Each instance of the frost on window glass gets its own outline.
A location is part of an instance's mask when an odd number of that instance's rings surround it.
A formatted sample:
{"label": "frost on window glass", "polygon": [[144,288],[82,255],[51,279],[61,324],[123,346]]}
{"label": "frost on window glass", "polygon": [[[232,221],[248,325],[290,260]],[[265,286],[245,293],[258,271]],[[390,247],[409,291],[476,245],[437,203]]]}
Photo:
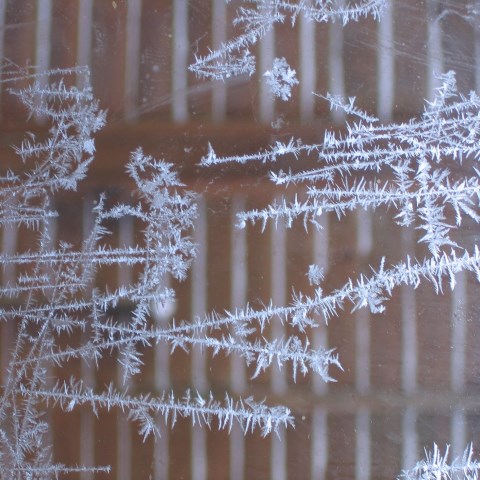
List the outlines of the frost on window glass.
{"label": "frost on window glass", "polygon": [[477,3],[440,0],[299,0],[173,1],[168,5],[136,0],[99,3],[81,0],[75,8],[42,0],[0,5],[2,65],[0,69],[2,153],[4,160],[0,169],[1,305],[0,471],[7,478],[200,478],[478,478],[476,444],[478,417],[477,358],[478,312],[480,192],[480,54]]}

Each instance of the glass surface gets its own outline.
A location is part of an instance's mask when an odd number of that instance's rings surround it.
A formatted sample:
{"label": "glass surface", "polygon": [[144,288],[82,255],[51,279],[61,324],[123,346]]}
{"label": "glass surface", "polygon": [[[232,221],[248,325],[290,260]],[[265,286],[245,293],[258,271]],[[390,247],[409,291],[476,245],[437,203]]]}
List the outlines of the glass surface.
{"label": "glass surface", "polygon": [[[184,350],[170,339],[135,345],[141,354],[140,372],[124,381],[118,350],[103,349],[101,358],[42,363],[43,390],[74,377],[96,393],[105,392],[109,384],[131,396],[191,395],[217,399],[249,399],[290,408],[293,423],[263,437],[260,430],[244,433],[237,423],[219,430],[216,417],[205,427],[207,415],[164,423],[161,414],[153,414],[161,435],[142,438],[136,421],[127,419],[129,407],[92,410],[92,402],[53,402],[40,394],[38,408],[48,428],[42,435],[41,449],[51,444],[53,462],[75,468],[110,465],[112,473],[72,472],[66,478],[175,478],[374,479],[395,478],[439,447],[442,456],[450,444],[448,464],[472,443],[475,459],[480,425],[478,289],[478,174],[480,102],[469,91],[480,91],[480,4],[475,0],[385,0],[379,20],[364,0],[356,2],[366,13],[353,20],[346,16],[352,1],[101,0],[0,0],[0,56],[5,59],[1,72],[0,179],[27,168],[11,145],[20,145],[28,130],[41,139],[48,135],[49,119],[38,108],[31,117],[12,92],[39,80],[41,89],[64,76],[65,85],[84,88],[89,78],[83,69],[40,76],[40,72],[88,65],[94,95],[107,112],[107,125],[95,134],[95,159],[75,191],[49,191],[50,206],[59,216],[48,220],[50,252],[66,241],[79,251],[92,230],[101,192],[105,192],[107,209],[121,203],[136,205],[140,200],[125,169],[131,155],[140,146],[146,154],[173,164],[186,188],[196,193],[197,214],[191,234],[198,251],[184,282],[164,274],[157,289],[173,288],[176,300],[151,302],[145,328],[165,330],[181,324],[242,316],[248,307],[260,312],[271,304],[281,308],[244,340],[233,326],[190,335]],[[40,250],[37,229],[2,221],[1,357],[2,393],[0,464],[6,469],[16,437],[11,403],[8,407],[9,367],[23,316],[6,314],[26,303],[24,291],[9,294],[9,287],[32,284],[17,274],[29,272],[12,255]],[[224,78],[206,78],[191,69],[199,59],[239,38],[247,24],[232,25],[242,6],[264,14],[258,40],[245,39],[256,71],[236,74],[231,64]],[[348,185],[349,195],[314,196],[307,218],[284,218],[239,228],[238,213],[298,201],[291,212],[308,199],[308,187],[337,188]],[[112,291],[138,281],[147,261],[101,264],[90,283],[74,295]],[[133,214],[104,220],[111,234],[99,241],[100,248],[144,248],[145,223]],[[387,273],[380,288],[363,302],[354,287],[403,262],[413,265],[427,261],[406,281]],[[307,296],[318,303],[324,295],[336,302],[330,317],[305,306],[313,325],[297,328],[290,315]],[[349,167],[307,184],[292,178],[288,185],[274,185],[270,173],[311,171],[328,165]],[[334,349],[343,370],[331,364],[327,371],[334,381],[326,384],[302,355],[311,350]],[[107,305],[104,322],[127,325],[138,302],[127,296]],[[89,341],[92,315],[82,311],[88,326],[55,336],[55,348],[79,347]],[[276,347],[290,349],[279,368],[276,355],[261,357],[272,366],[256,375],[258,347],[276,339]],[[56,298],[43,289],[32,302],[50,306]],[[401,185],[392,166],[403,165],[411,181]],[[446,218],[434,218],[425,205],[438,202]],[[367,169],[362,152],[369,152],[382,168]],[[55,266],[36,264],[37,270],[55,279]],[[430,170],[449,169],[436,184],[428,174]],[[410,204],[414,212],[411,226],[401,226]],[[188,345],[209,336],[209,348]],[[214,346],[222,342],[232,344],[230,355]],[[228,157],[237,160],[213,165],[199,165]],[[327,8],[325,15],[310,19],[315,9]],[[303,343],[295,352],[291,344],[297,335]],[[299,361],[295,382],[291,358]],[[462,96],[452,94],[453,77]],[[342,203],[346,197],[357,201],[353,207]],[[388,201],[380,201],[381,193],[392,192]],[[263,154],[248,162],[242,155]],[[226,73],[213,61],[218,77]],[[2,220],[11,204],[2,204]],[[246,52],[231,50],[238,60]],[[385,311],[377,313],[381,296]],[[300,359],[307,362],[304,376]],[[33,99],[41,105],[41,92]],[[93,152],[83,143],[84,154]]]}

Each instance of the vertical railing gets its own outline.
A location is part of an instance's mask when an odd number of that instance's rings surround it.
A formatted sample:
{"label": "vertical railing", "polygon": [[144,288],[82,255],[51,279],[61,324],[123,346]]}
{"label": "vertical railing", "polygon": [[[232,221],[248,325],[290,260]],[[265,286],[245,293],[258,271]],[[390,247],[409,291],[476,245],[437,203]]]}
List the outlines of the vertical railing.
{"label": "vertical railing", "polygon": [[[6,20],[7,0],[0,0],[0,65],[4,64],[5,54],[5,38]],[[2,83],[0,80],[0,99],[4,88]],[[3,117],[2,107],[0,103],[0,119],[4,118]],[[0,74],[0,79],[2,78]]]}
{"label": "vertical railing", "polygon": [[[132,457],[132,430],[131,423],[123,416],[119,416],[117,420],[117,478],[120,480],[130,480],[133,469],[134,460]],[[135,235],[134,228],[134,222],[131,216],[120,219],[118,226],[118,240],[119,248],[133,247]],[[118,269],[118,282],[119,286],[127,286],[133,283],[132,269],[130,266],[121,264]],[[118,363],[117,372],[117,382],[124,388],[128,388],[131,383],[131,379],[125,380],[123,376],[123,370]],[[121,312],[120,322],[128,322],[128,314]]]}
{"label": "vertical railing", "polygon": [[[477,93],[480,92],[480,29],[475,27],[473,32],[474,42],[474,70],[475,86],[475,90]],[[475,0],[472,5],[473,9],[472,15],[474,22],[480,18],[480,0]]]}
{"label": "vertical railing", "polygon": [[[271,258],[271,298],[274,305],[286,305],[286,281],[287,239],[287,231],[283,220],[279,220],[277,224],[271,226],[270,246]],[[271,477],[280,480],[285,479],[287,470],[286,459],[286,437],[285,430],[281,428],[278,435],[271,437]],[[284,395],[287,391],[287,381],[285,368],[279,369],[277,365],[273,365],[271,371],[271,391],[278,395]],[[284,327],[278,318],[274,318],[271,326],[272,338],[280,339],[285,337]]]}
{"label": "vertical railing", "polygon": [[[37,17],[35,45],[35,65],[40,72],[45,72],[50,69],[51,46],[51,35],[52,13],[52,4],[51,0],[38,0],[37,7]],[[40,85],[45,86],[48,81],[47,76],[40,76],[37,81]],[[42,115],[35,114],[36,121],[41,122],[42,120]],[[39,103],[40,99],[37,100]]]}
{"label": "vertical railing", "polygon": [[[344,30],[340,21],[329,24],[328,57],[329,78],[328,85],[328,92],[334,95],[339,95],[344,97],[346,93],[345,84],[345,69],[343,53],[344,41]],[[331,113],[332,118],[335,122],[340,123],[343,121],[345,116],[343,111],[339,109],[334,109]],[[345,4],[345,0],[339,0],[337,3],[339,8]]]}
{"label": "vertical railing", "polygon": [[386,121],[390,120],[392,116],[394,104],[395,86],[395,74],[394,69],[395,65],[394,34],[394,23],[393,18],[395,5],[394,0],[389,0],[383,10],[382,21],[378,23],[377,58],[377,108],[378,116],[381,120]]}
{"label": "vertical railing", "polygon": [[[355,313],[355,347],[356,351],[355,366],[355,388],[357,393],[362,396],[366,396],[370,391],[371,382],[370,375],[370,353],[371,347],[370,324],[370,318],[369,311],[364,308]],[[367,406],[363,406],[358,409],[355,420],[356,426],[356,447],[355,445],[356,459],[355,478],[358,480],[370,479],[371,452],[370,410]],[[372,249],[373,244],[372,223],[371,213],[362,209],[358,209],[356,216],[356,256],[361,261],[368,257]]]}
{"label": "vertical railing", "polygon": [[317,74],[316,57],[317,52],[315,35],[316,31],[316,23],[302,16],[300,19],[299,40],[300,49],[299,53],[300,57],[300,66],[299,70],[300,84],[300,89],[299,93],[300,99],[300,119],[302,123],[309,123],[314,117],[314,109],[315,103],[312,93],[316,91],[316,78]]}
{"label": "vertical railing", "polygon": [[92,35],[93,13],[93,0],[78,0],[77,43],[77,61],[78,65],[90,65],[92,57]]}
{"label": "vertical railing", "polygon": [[[192,285],[191,292],[191,316],[194,318],[201,316],[207,311],[207,298],[208,292],[207,281],[207,207],[205,197],[199,197],[198,204],[198,217],[196,221],[194,237],[195,241],[198,246],[198,252],[191,271]],[[192,427],[191,470],[191,475],[193,480],[206,480],[208,468],[206,437],[206,430],[200,425],[197,424]],[[208,388],[208,384],[206,368],[206,359],[205,352],[198,347],[193,347],[191,351],[191,379],[193,391],[206,392]]]}
{"label": "vertical railing", "polygon": [[[154,387],[156,392],[160,393],[170,389],[170,346],[166,343],[160,343],[155,346],[154,355]],[[153,447],[153,458],[154,480],[162,480],[169,477],[169,441],[170,435],[168,426],[164,426],[161,430],[161,436],[155,440]],[[156,326],[160,328],[165,326],[172,318],[175,308],[175,304],[172,302],[162,305],[155,305],[153,309],[154,318]],[[164,280],[168,287],[169,278],[167,278]]]}
{"label": "vertical railing", "polygon": [[125,58],[125,75],[124,82],[125,86],[124,90],[125,94],[124,103],[124,116],[127,121],[135,121],[138,115],[139,103],[139,80],[141,52],[141,27],[142,5],[141,0],[128,0],[127,7]]}
{"label": "vertical railing", "polygon": [[[80,416],[80,449],[79,456],[81,465],[91,466],[95,465],[95,436],[94,417],[92,413],[86,409],[82,409]],[[91,196],[87,195],[84,200],[82,206],[82,224],[83,240],[87,239],[92,229],[94,223],[94,219],[92,210],[93,204],[93,200]],[[80,365],[80,372],[81,378],[87,388],[95,388],[96,384],[95,373],[95,369],[83,359]],[[81,472],[81,480],[92,480],[94,475],[90,472]],[[87,338],[88,332],[82,332],[83,340]],[[94,286],[89,284],[88,289]]]}
{"label": "vertical railing", "polygon": [[173,28],[172,51],[171,76],[172,114],[172,120],[176,123],[182,123],[187,121],[189,117],[188,104],[188,68],[189,45],[188,22],[188,1],[173,1]]}
{"label": "vertical railing", "polygon": [[[311,478],[317,480],[323,480],[327,478],[328,451],[329,450],[328,433],[328,416],[326,408],[321,406],[316,405],[313,411],[311,423],[312,434],[311,449]],[[314,229],[312,234],[313,238],[313,263],[323,269],[324,275],[327,275],[329,268],[329,242],[330,238],[329,223],[329,215],[325,213],[320,217],[319,222],[321,229]],[[313,337],[313,346],[317,349],[321,348],[328,349],[328,331],[324,318],[319,318],[319,326],[314,330]],[[317,375],[314,374],[312,384],[313,393],[317,396],[325,396],[328,392],[328,385]]]}
{"label": "vertical railing", "polygon": [[427,95],[428,99],[432,99],[438,84],[437,76],[443,73],[444,65],[442,42],[441,16],[439,11],[440,7],[439,0],[428,0],[427,5],[428,27],[427,31],[428,35],[427,44]]}
{"label": "vertical railing", "polygon": [[[258,62],[257,67],[259,75],[263,75],[264,72],[272,68],[274,58],[275,58],[275,30],[271,30],[259,41],[258,56]],[[261,77],[257,80],[260,82],[259,89],[259,117],[262,124],[269,124],[274,120],[275,112],[275,100],[267,83]]]}
{"label": "vertical railing", "polygon": [[[452,293],[451,312],[451,323],[452,333],[451,333],[450,384],[452,392],[458,395],[464,395],[466,387],[466,362],[467,358],[466,354],[467,338],[467,318],[466,314],[468,306],[467,293],[467,278],[464,271],[456,275],[456,286]],[[460,456],[465,448],[467,434],[466,433],[466,417],[464,409],[459,406],[454,407],[451,419],[451,430],[452,456]]]}
{"label": "vertical railing", "polygon": [[[402,353],[401,357],[402,365],[402,390],[407,399],[411,398],[417,391],[418,373],[418,343],[416,298],[415,291],[410,287],[404,285],[401,289],[401,311],[402,333]],[[418,455],[416,425],[418,413],[415,407],[407,404],[403,417],[402,424],[403,436],[402,467],[406,469],[414,465]],[[412,228],[402,228],[401,245],[402,256],[405,260],[408,255],[412,256],[415,251],[415,247],[416,239]]]}
{"label": "vertical railing", "polygon": [[[212,9],[212,45],[213,49],[217,49],[223,43],[227,40],[227,33],[226,29],[227,21],[227,7],[224,0],[213,0]],[[227,97],[227,87],[225,82],[217,82],[212,91],[212,117],[213,121],[218,122],[224,121],[226,113]]]}
{"label": "vertical railing", "polygon": [[[52,5],[52,0],[38,0],[37,7],[38,11],[37,12],[36,37],[35,42],[36,47],[35,58],[35,66],[41,71],[47,71],[50,66],[51,42]],[[46,78],[42,80],[47,82]]]}
{"label": "vertical railing", "polygon": [[[244,209],[245,201],[243,195],[236,194],[232,200],[231,241],[232,246],[231,253],[231,306],[233,311],[237,308],[241,308],[246,304],[247,298],[248,275],[247,268],[247,236],[245,228],[240,230],[235,226],[237,221],[236,214]],[[242,480],[245,476],[245,441],[244,434],[239,425],[234,425],[229,439],[230,445],[230,476],[231,480]],[[245,390],[247,385],[245,364],[243,359],[237,356],[232,356],[230,360],[230,373],[231,371],[230,383],[232,390],[236,395],[241,395]]]}

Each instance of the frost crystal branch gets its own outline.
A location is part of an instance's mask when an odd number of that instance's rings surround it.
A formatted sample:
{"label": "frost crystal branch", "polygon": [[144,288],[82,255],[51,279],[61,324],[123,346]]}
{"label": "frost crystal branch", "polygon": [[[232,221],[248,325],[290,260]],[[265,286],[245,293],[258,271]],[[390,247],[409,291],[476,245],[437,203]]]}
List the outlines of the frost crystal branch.
{"label": "frost crystal branch", "polygon": [[309,20],[321,23],[340,21],[344,25],[352,21],[357,21],[362,17],[371,17],[378,19],[385,4],[386,0],[358,0],[349,2],[345,5],[337,0],[315,0],[311,2],[307,0],[243,0],[245,7],[240,7],[233,21],[233,26],[239,28],[239,33],[230,40],[222,44],[218,49],[211,51],[206,56],[196,56],[195,62],[188,68],[199,77],[215,80],[225,80],[231,77],[243,74],[251,75],[255,72],[256,64],[255,58],[250,49],[263,37],[274,28],[275,24],[289,22],[293,27],[298,17],[302,15]]}
{"label": "frost crystal branch", "polygon": [[[216,352],[235,353],[256,364],[258,373],[269,367],[273,360],[290,363],[304,373],[310,367],[325,376],[329,357],[312,351],[294,340],[266,342],[245,339],[237,343],[227,334],[221,339],[201,334],[191,335],[183,323],[162,329],[154,328],[150,310],[153,304],[163,304],[174,299],[175,291],[163,285],[166,275],[183,281],[197,249],[189,235],[197,214],[195,195],[185,190],[171,164],[145,154],[140,148],[132,153],[126,169],[136,187],[137,200],[132,203],[108,206],[108,199],[102,194],[93,210],[95,219],[90,233],[79,246],[60,242],[56,248],[49,235],[49,221],[58,214],[48,208],[50,197],[61,190],[76,190],[78,182],[84,178],[95,151],[93,135],[105,124],[105,112],[100,110],[89,86],[81,89],[67,86],[62,76],[79,73],[80,68],[40,74],[30,72],[19,74],[19,79],[33,81],[30,86],[20,89],[11,88],[10,92],[22,102],[31,116],[40,116],[50,123],[49,135],[42,141],[30,134],[16,150],[27,170],[22,174],[7,173],[0,178],[0,226],[19,228],[26,226],[37,241],[36,246],[22,251],[0,254],[0,265],[16,267],[17,280],[0,288],[0,295],[5,301],[0,311],[0,320],[18,326],[0,398],[0,470],[6,478],[56,478],[60,475],[85,472],[109,472],[109,466],[66,466],[54,463],[46,439],[49,425],[41,416],[50,403],[58,404],[66,413],[86,403],[95,414],[102,409],[118,408],[139,424],[140,435],[159,434],[158,417],[173,426],[179,417],[188,417],[193,423],[230,430],[235,421],[245,433],[257,430],[264,436],[294,423],[289,409],[281,406],[270,407],[251,398],[234,400],[226,394],[224,402],[219,402],[206,392],[188,393],[179,398],[172,392],[164,392],[156,397],[149,395],[130,396],[125,393],[124,386],[111,384],[106,391],[98,392],[72,377],[68,383],[60,379],[52,387],[53,365],[60,371],[71,361],[80,359],[96,366],[102,357],[116,353],[126,379],[141,372],[143,362],[141,348],[152,347],[162,340],[173,348],[197,345]],[[138,245],[114,247],[108,243],[108,223],[128,216],[143,226],[143,239]],[[112,265],[124,265],[137,268],[131,284],[120,285],[113,291],[99,285],[93,288],[92,283],[98,271]],[[131,314],[128,323],[111,315],[120,303],[130,306]],[[14,83],[12,75],[7,81]]]}
{"label": "frost crystal branch", "polygon": [[[307,186],[291,200],[285,197],[261,210],[254,210],[242,213],[238,217],[239,226],[259,222],[265,227],[268,221],[285,220],[289,227],[295,219],[301,218],[306,226],[310,223],[319,226],[318,217],[327,212],[335,212],[339,218],[347,212],[358,208],[373,209],[383,206],[396,210],[396,222],[404,227],[416,222],[418,228],[425,231],[421,241],[427,243],[432,253],[437,257],[445,246],[456,246],[450,232],[459,227],[464,216],[479,223],[480,188],[477,161],[480,155],[480,99],[473,91],[467,97],[457,92],[454,71],[441,77],[442,83],[433,101],[427,103],[422,117],[402,124],[382,125],[374,118],[356,108],[351,98],[347,104],[329,94],[325,97],[333,108],[341,108],[360,120],[347,126],[347,133],[343,135],[327,131],[321,144],[303,144],[300,139],[291,139],[287,144],[278,142],[270,148],[253,154],[219,158],[212,146],[200,163],[207,165],[235,162],[242,163],[257,161],[274,163],[284,157],[291,157],[294,162],[290,171],[271,171],[271,181],[280,186],[296,185],[299,191],[302,184]],[[457,174],[459,165],[470,171],[468,176]],[[314,163],[312,168],[302,169],[302,162]],[[448,221],[450,212],[454,218]]]}

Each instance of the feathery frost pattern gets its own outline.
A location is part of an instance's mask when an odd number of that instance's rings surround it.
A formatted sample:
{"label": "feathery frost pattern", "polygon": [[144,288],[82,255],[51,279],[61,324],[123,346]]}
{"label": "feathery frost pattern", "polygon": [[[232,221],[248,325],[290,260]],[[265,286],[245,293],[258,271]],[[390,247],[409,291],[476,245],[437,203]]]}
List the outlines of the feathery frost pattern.
{"label": "feathery frost pattern", "polygon": [[[304,144],[301,139],[292,138],[288,143],[277,142],[269,148],[249,154],[220,157],[210,143],[201,164],[207,166],[234,163],[258,162],[264,164],[290,161],[288,170],[279,169],[270,171],[270,180],[279,187],[296,190],[294,197],[285,195],[262,209],[239,212],[238,227],[242,228],[259,223],[264,230],[270,221],[275,227],[280,220],[290,228],[295,220],[302,221],[306,230],[309,224],[321,229],[320,216],[333,211],[340,221],[350,210],[382,208],[394,211],[394,220],[400,227],[414,226],[424,232],[419,241],[428,245],[430,254],[420,261],[409,256],[403,261],[387,267],[385,257],[371,274],[348,280],[343,287],[326,294],[320,286],[323,276],[321,269],[312,264],[307,274],[315,294],[294,293],[289,306],[268,305],[259,309],[249,307],[210,318],[209,327],[232,323],[239,338],[249,333],[255,323],[262,329],[276,318],[301,332],[318,325],[318,317],[327,322],[348,306],[352,311],[366,307],[373,313],[383,313],[395,289],[403,285],[417,288],[420,284],[431,283],[437,294],[442,294],[445,282],[453,290],[456,284],[456,275],[461,272],[472,272],[480,283],[480,254],[478,244],[469,251],[454,235],[465,221],[480,223],[480,192],[478,160],[480,156],[480,98],[474,91],[465,96],[457,91],[454,71],[440,76],[440,85],[433,100],[426,103],[422,116],[405,123],[382,124],[379,120],[356,107],[354,98],[345,99],[328,94],[320,97],[330,104],[331,109],[340,109],[355,119],[345,126],[346,133],[342,134],[326,131],[322,143]],[[472,446],[468,447],[463,457],[448,463],[448,448],[443,456],[435,444],[433,453],[426,453],[426,459],[398,477],[408,479],[478,478],[479,462],[472,459]],[[339,357],[329,350],[322,352],[324,362],[342,369]],[[330,374],[321,375],[325,381],[335,380]]]}
{"label": "feathery frost pattern", "polygon": [[465,480],[477,480],[480,473],[480,461],[473,458],[473,448],[472,444],[467,446],[462,456],[455,459],[449,463],[449,445],[446,446],[445,452],[443,455],[438,447],[435,443],[432,451],[425,450],[425,459],[421,460],[411,469],[407,471],[403,471],[397,480],[448,480],[452,479]]}
{"label": "feathery frost pattern", "polygon": [[363,17],[372,17],[378,20],[387,0],[355,0],[345,3],[335,0],[243,0],[244,6],[239,8],[233,21],[233,25],[240,32],[230,40],[222,44],[218,49],[211,51],[206,56],[196,56],[195,62],[188,68],[199,77],[214,80],[225,80],[232,77],[244,74],[251,76],[256,71],[256,57],[250,51],[254,45],[278,24],[290,23],[293,28],[298,17],[303,16],[309,20],[321,23],[340,21],[345,25],[349,22],[358,20]]}
{"label": "feathery frost pattern", "polygon": [[[340,220],[347,212],[359,209],[389,208],[400,227],[414,226],[424,233],[419,241],[427,245],[430,252],[422,260],[408,256],[392,266],[383,257],[369,274],[347,279],[341,287],[327,293],[322,286],[323,269],[313,264],[306,273],[313,293],[294,292],[288,305],[243,306],[231,311],[211,312],[188,321],[174,321],[160,327],[152,319],[152,306],[174,301],[176,292],[164,285],[167,277],[184,280],[198,249],[190,237],[197,214],[196,196],[185,189],[172,165],[144,153],[140,147],[132,153],[126,169],[135,186],[136,196],[132,202],[113,205],[101,194],[93,209],[94,222],[89,236],[77,246],[61,242],[56,247],[49,235],[49,223],[59,214],[49,207],[52,196],[63,190],[76,190],[79,182],[84,179],[95,154],[94,134],[106,124],[106,113],[100,109],[87,80],[83,88],[69,86],[66,76],[83,74],[88,80],[88,69],[74,68],[41,73],[25,70],[3,75],[9,93],[19,99],[30,115],[44,118],[50,127],[47,138],[38,140],[30,133],[15,151],[25,167],[25,173],[4,172],[0,178],[0,228],[28,228],[36,240],[36,248],[0,255],[0,265],[16,267],[17,279],[0,287],[2,321],[16,326],[17,331],[0,397],[0,471],[8,478],[54,478],[72,473],[108,473],[109,466],[67,466],[54,463],[47,440],[49,424],[42,418],[46,408],[57,405],[67,413],[87,404],[93,413],[118,409],[136,423],[141,437],[161,434],[160,424],[172,428],[180,418],[188,418],[193,424],[230,431],[235,423],[246,433],[258,431],[263,437],[295,423],[289,407],[270,406],[249,397],[234,399],[226,393],[220,402],[209,392],[186,392],[179,395],[172,391],[130,396],[125,389],[128,378],[142,373],[142,351],[162,343],[188,352],[193,347],[209,351],[214,355],[236,355],[252,366],[253,379],[271,367],[287,368],[295,383],[299,375],[317,374],[326,382],[333,382],[343,369],[339,354],[334,348],[312,348],[309,339],[310,330],[337,317],[340,311],[365,308],[380,315],[398,287],[430,283],[437,294],[443,293],[445,283],[454,290],[458,272],[471,272],[480,283],[480,247],[465,247],[454,235],[464,222],[480,222],[479,148],[480,142],[480,98],[474,91],[465,96],[457,91],[454,72],[443,74],[434,99],[426,104],[422,115],[405,123],[382,124],[378,119],[356,107],[354,98],[344,99],[330,94],[316,95],[354,119],[341,135],[327,130],[322,143],[306,144],[296,138],[250,154],[220,157],[210,144],[201,165],[256,162],[273,164],[290,159],[288,170],[272,169],[269,179],[279,187],[297,190],[293,199],[287,195],[261,209],[239,213],[238,226],[284,222],[289,227],[297,220],[321,229],[320,215],[333,211]],[[255,72],[255,57],[249,50],[278,23],[295,23],[300,14],[315,22],[350,22],[368,16],[378,19],[386,0],[358,0],[344,3],[333,0],[245,0],[233,22],[241,33],[189,67],[197,76],[217,80]],[[435,444],[432,453],[398,478],[478,478],[479,464],[470,445],[461,458],[448,462],[449,447],[443,455]],[[77,359],[96,367],[100,359],[113,355],[117,358],[125,379],[97,391],[80,378],[53,378],[52,367],[60,368]],[[284,58],[277,58],[265,77],[275,95],[287,102],[299,80]],[[108,224],[126,217],[133,219],[144,235],[137,245],[114,247],[108,241]],[[105,284],[93,287],[97,272],[112,265],[136,267],[132,281],[111,291]],[[288,337],[272,339],[266,331],[273,321],[288,325]],[[110,314],[120,305],[129,307],[130,315],[127,321]],[[16,80],[29,81],[28,87],[15,88]]]}
{"label": "feathery frost pattern", "polygon": [[[49,137],[39,142],[30,134],[16,150],[27,170],[22,174],[7,172],[1,179],[1,197],[0,226],[29,227],[32,236],[37,236],[37,247],[32,250],[0,254],[0,264],[15,267],[18,273],[15,282],[0,287],[0,296],[7,300],[0,312],[1,320],[18,326],[0,398],[0,469],[7,478],[53,478],[75,472],[109,472],[109,466],[66,466],[54,463],[46,440],[49,425],[43,418],[44,409],[54,403],[67,412],[87,403],[95,414],[102,409],[119,409],[139,425],[139,434],[144,437],[160,434],[159,421],[174,426],[178,417],[189,417],[193,423],[230,430],[236,421],[245,433],[259,430],[263,436],[278,431],[279,427],[293,425],[293,418],[288,408],[280,406],[270,407],[251,398],[233,400],[228,394],[221,403],[207,392],[186,393],[180,398],[170,391],[157,396],[145,395],[135,396],[127,395],[123,386],[110,385],[106,391],[96,391],[73,377],[67,383],[60,379],[52,386],[53,367],[65,367],[71,360],[80,359],[95,367],[103,356],[116,355],[124,373],[124,380],[139,373],[143,363],[141,349],[163,342],[185,349],[193,345],[219,352],[240,354],[249,362],[256,362],[258,373],[269,367],[273,360],[288,362],[303,372],[311,367],[325,374],[328,357],[313,353],[293,339],[286,341],[263,342],[244,339],[238,344],[228,334],[222,339],[212,338],[194,324],[175,324],[163,329],[154,328],[150,310],[152,305],[174,300],[175,291],[164,286],[166,275],[183,281],[197,249],[189,235],[197,214],[195,195],[185,190],[171,164],[144,154],[141,147],[132,153],[126,169],[136,186],[137,203],[108,206],[108,199],[101,195],[93,210],[95,220],[90,233],[80,245],[71,245],[61,241],[56,249],[49,235],[49,222],[58,214],[48,207],[50,197],[60,190],[74,190],[86,174],[95,152],[94,134],[105,124],[105,112],[100,110],[89,86],[83,88],[69,87],[63,77],[82,73],[88,77],[88,70],[78,69],[52,71],[42,75],[29,72],[19,74],[20,79],[33,81],[29,87],[8,90],[23,103],[30,115],[41,116],[50,123]],[[109,245],[107,223],[128,216],[143,226],[143,241],[134,247],[114,247]],[[107,287],[91,286],[98,270],[112,265],[136,266],[139,272],[131,283],[110,291]],[[129,322],[112,319],[111,314],[120,302],[129,306],[131,313]]]}
{"label": "feathery frost pattern", "polygon": [[[359,120],[347,126],[347,133],[343,135],[327,131],[321,144],[303,144],[301,139],[292,139],[287,143],[278,142],[270,148],[256,153],[229,157],[218,157],[210,144],[208,154],[200,161],[205,166],[233,162],[243,163],[256,161],[266,163],[274,163],[285,156],[293,159],[290,171],[271,171],[270,178],[275,184],[281,186],[296,185],[301,192],[292,200],[285,197],[261,210],[254,210],[242,213],[237,217],[240,227],[259,222],[265,227],[268,221],[285,220],[289,227],[295,219],[301,218],[305,225],[312,224],[319,227],[318,219],[323,213],[335,212],[339,218],[347,212],[358,208],[373,209],[384,206],[397,211],[395,218],[399,225],[406,226],[414,224],[425,233],[420,241],[427,243],[433,255],[438,256],[445,246],[457,246],[451,235],[452,231],[460,226],[463,218],[467,217],[478,223],[480,219],[479,212],[480,190],[477,163],[479,156],[480,99],[474,91],[466,97],[457,91],[454,71],[441,76],[442,83],[433,101],[427,103],[422,117],[402,124],[383,125],[376,119],[356,108],[352,98],[346,103],[330,95],[324,97],[333,108],[340,108]],[[468,176],[453,173],[460,164],[471,170]],[[313,167],[303,171],[301,161],[310,161]],[[447,221],[448,209],[454,214],[454,219]]]}

